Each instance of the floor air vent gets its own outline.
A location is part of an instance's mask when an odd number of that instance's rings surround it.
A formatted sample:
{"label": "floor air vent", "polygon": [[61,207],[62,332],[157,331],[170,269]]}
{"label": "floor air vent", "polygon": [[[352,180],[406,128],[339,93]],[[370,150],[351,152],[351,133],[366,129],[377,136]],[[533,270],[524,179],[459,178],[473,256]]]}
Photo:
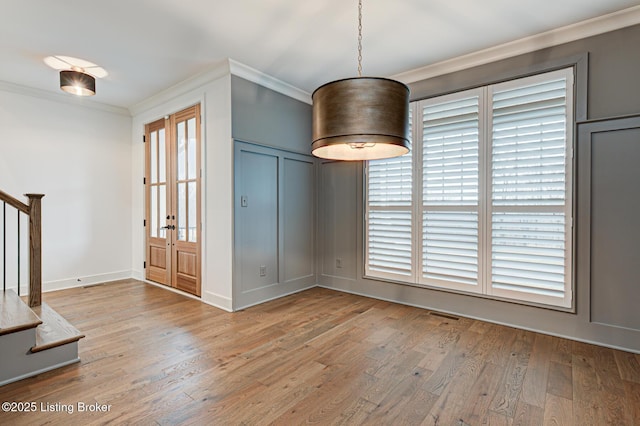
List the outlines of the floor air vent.
{"label": "floor air vent", "polygon": [[441,317],[453,320],[459,320],[459,317],[458,317],[444,313],[432,311],[431,312],[430,310],[429,315]]}

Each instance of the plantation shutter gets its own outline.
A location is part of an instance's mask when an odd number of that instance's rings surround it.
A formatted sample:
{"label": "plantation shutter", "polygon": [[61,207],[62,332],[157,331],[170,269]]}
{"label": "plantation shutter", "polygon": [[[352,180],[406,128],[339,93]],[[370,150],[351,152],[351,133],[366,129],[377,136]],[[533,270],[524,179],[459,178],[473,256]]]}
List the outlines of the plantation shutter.
{"label": "plantation shutter", "polygon": [[413,102],[413,145],[410,154],[398,158],[370,161],[365,165],[365,276],[488,295],[497,298],[567,308],[572,307],[573,210],[572,166],[574,113],[573,67]]}
{"label": "plantation shutter", "polygon": [[[366,219],[367,223],[366,254],[366,275],[380,277],[388,277],[407,281],[413,276],[412,259],[413,255],[412,242],[412,149],[408,154],[398,157],[388,159],[368,161],[367,167],[367,206]],[[411,130],[412,110],[410,109],[409,125]]]}
{"label": "plantation shutter", "polygon": [[422,282],[432,285],[459,288],[471,291],[479,291],[478,281],[479,261],[478,245],[479,239],[479,198],[480,108],[482,93],[479,89],[425,102],[422,109],[422,167],[423,171],[422,190]]}
{"label": "plantation shutter", "polygon": [[532,301],[570,306],[569,269],[571,234],[570,159],[568,155],[571,137],[572,75],[571,70],[563,70],[490,87],[492,123],[491,154],[491,292],[497,295],[520,298]]}

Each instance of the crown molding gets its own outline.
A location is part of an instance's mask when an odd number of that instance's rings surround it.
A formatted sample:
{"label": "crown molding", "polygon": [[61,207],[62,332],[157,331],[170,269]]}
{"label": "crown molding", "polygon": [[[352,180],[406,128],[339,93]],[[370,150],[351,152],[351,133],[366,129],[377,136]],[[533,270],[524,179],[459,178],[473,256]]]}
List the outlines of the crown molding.
{"label": "crown molding", "polygon": [[541,33],[454,58],[397,74],[391,77],[407,84],[493,62],[550,47],[635,25],[640,23],[640,5],[626,9]]}
{"label": "crown molding", "polygon": [[175,98],[191,91],[199,88],[230,73],[229,63],[227,59],[219,62],[207,70],[186,79],[157,93],[146,99],[129,107],[129,112],[133,117],[152,108],[170,101]]}
{"label": "crown molding", "polygon": [[88,98],[85,98],[56,93],[41,89],[24,86],[4,81],[0,81],[0,90],[17,94],[34,97],[38,98],[85,108],[89,108],[114,114],[130,117],[129,109],[97,102]]}
{"label": "crown molding", "polygon": [[262,72],[258,70],[238,62],[232,59],[229,59],[229,65],[231,74],[237,76],[295,99],[308,104],[312,104],[311,94],[283,81]]}
{"label": "crown molding", "polygon": [[248,66],[240,63],[230,58],[226,58],[207,70],[166,89],[130,107],[129,112],[133,117],[150,109],[167,102],[190,91],[195,90],[215,80],[227,75],[234,75],[311,105],[311,95],[289,84]]}

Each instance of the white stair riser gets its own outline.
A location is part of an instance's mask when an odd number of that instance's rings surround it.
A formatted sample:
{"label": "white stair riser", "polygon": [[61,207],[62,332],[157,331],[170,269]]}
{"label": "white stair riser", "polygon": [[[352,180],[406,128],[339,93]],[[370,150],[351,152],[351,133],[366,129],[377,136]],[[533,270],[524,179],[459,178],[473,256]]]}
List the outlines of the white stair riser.
{"label": "white stair riser", "polygon": [[34,353],[30,352],[31,347],[35,346],[35,328],[0,336],[0,386],[9,383],[66,365],[79,361],[78,354],[78,341]]}

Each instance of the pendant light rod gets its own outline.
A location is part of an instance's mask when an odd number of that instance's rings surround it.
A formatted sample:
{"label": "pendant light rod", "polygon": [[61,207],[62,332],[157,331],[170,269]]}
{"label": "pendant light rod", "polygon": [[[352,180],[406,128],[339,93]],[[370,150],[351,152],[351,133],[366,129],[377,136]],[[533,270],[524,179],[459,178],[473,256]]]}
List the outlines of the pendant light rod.
{"label": "pendant light rod", "polygon": [[358,70],[357,68],[358,73],[358,77],[362,77],[362,0],[359,0],[358,11]]}
{"label": "pendant light rod", "polygon": [[332,160],[361,161],[395,157],[405,154],[410,151],[408,124],[409,110],[409,88],[401,82],[385,78],[373,77],[362,77],[362,0],[358,0],[358,49],[357,66],[358,76],[326,83],[315,90],[312,95],[313,105],[311,152],[314,156]]}

